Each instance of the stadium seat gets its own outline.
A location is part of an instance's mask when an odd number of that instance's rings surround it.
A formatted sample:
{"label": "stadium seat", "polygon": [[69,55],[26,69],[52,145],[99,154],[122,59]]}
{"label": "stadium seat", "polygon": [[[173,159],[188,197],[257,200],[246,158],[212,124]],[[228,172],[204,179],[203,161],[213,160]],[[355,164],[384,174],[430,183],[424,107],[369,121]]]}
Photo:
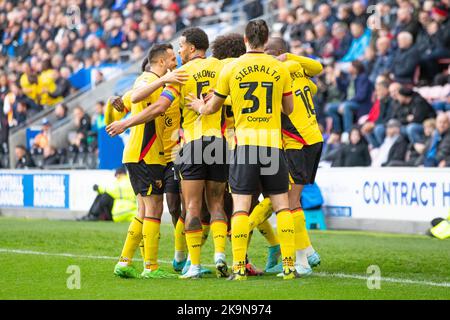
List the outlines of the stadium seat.
{"label": "stadium seat", "polygon": [[70,165],[74,165],[77,157],[78,151],[77,147],[73,145],[70,145],[68,149],[66,155],[66,163]]}
{"label": "stadium seat", "polygon": [[0,156],[1,154],[0,168],[9,168],[9,154],[8,145],[5,141],[0,147]]}
{"label": "stadium seat", "polygon": [[97,154],[96,149],[92,146],[88,146],[87,153],[85,156],[84,162],[85,162],[87,168],[90,169],[96,169],[97,167]]}
{"label": "stadium seat", "polygon": [[41,168],[43,165],[43,158],[44,160],[43,149],[41,148],[32,148],[31,151],[31,155],[35,164],[38,168]]}
{"label": "stadium seat", "polygon": [[317,209],[312,209],[308,210],[304,209],[304,211],[306,222],[306,226],[308,230],[311,229],[315,229],[326,230],[327,228],[325,220],[325,216],[321,208]]}

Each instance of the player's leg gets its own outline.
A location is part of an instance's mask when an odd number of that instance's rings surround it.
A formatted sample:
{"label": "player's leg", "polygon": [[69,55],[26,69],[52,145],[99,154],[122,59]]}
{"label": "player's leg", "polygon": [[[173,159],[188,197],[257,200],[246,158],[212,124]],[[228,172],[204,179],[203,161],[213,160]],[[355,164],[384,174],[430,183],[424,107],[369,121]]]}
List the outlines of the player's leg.
{"label": "player's leg", "polygon": [[171,214],[172,222],[174,225],[174,258],[172,264],[175,271],[181,271],[186,262],[186,257],[187,249],[184,231],[184,221],[185,215],[182,216],[182,198],[180,192],[179,181],[175,179],[175,168],[173,163],[167,163],[164,173],[164,190],[169,213]]}
{"label": "player's leg", "polygon": [[[132,266],[132,260],[134,256],[136,250],[142,241],[142,231],[144,212],[145,212],[144,203],[141,196],[137,194],[138,210],[138,214],[130,223],[125,241],[120,257],[119,261],[116,265],[114,270],[114,274],[126,278],[138,278],[140,275],[138,271]],[[142,258],[144,256],[141,251]]]}
{"label": "player's leg", "polygon": [[225,182],[210,181],[206,181],[206,188],[205,192],[206,198],[206,202],[210,216],[211,228],[213,236],[214,246],[214,262],[216,266],[216,273],[217,277],[229,277],[226,261],[225,250],[227,235],[228,225],[227,217],[224,208],[223,202],[225,190]]}
{"label": "player's leg", "polygon": [[174,270],[178,272],[182,270],[186,263],[188,250],[187,247],[185,233],[185,224],[186,214],[185,207],[182,194],[180,194],[181,206],[181,210],[180,215],[175,226],[174,233],[174,238],[175,250],[173,262],[173,266]]}
{"label": "player's leg", "polygon": [[297,272],[301,275],[308,275],[312,273],[312,271],[307,259],[306,248],[310,247],[311,245],[310,239],[306,227],[305,217],[300,201],[302,191],[304,186],[299,184],[292,183],[289,192],[289,198],[290,206],[292,214],[294,221],[295,241],[296,257],[295,261],[295,265]]}
{"label": "player's leg", "polygon": [[115,265],[114,274],[126,278],[139,278],[140,274],[131,263],[136,250],[142,240],[143,219],[145,214],[145,204],[142,199],[141,194],[142,190],[147,190],[148,186],[145,181],[141,164],[137,163],[124,163],[128,171],[130,180],[133,190],[136,195],[138,204],[138,213],[136,218],[131,221],[119,262]]}
{"label": "player's leg", "polygon": [[246,272],[248,276],[259,276],[263,274],[264,272],[256,267],[251,261],[249,252],[250,248],[251,240],[252,239],[254,226],[252,226],[252,219],[251,215],[254,211],[255,207],[259,204],[259,200],[258,200],[260,193],[260,192],[257,193],[253,195],[252,194],[252,199],[251,206],[249,212],[252,212],[249,216],[249,235],[247,245],[246,267]]}
{"label": "player's leg", "polygon": [[291,177],[291,189],[289,193],[290,203],[290,207],[294,218],[296,237],[296,250],[297,262],[300,262],[301,267],[297,270],[306,274],[310,274],[305,261],[305,255],[310,267],[314,267],[321,263],[320,256],[314,249],[311,243],[306,226],[304,212],[302,208],[300,200],[304,185],[314,183],[320,159],[323,143],[320,142],[309,146],[305,146],[300,150],[286,150],[286,155],[288,160]]}
{"label": "player's leg", "polygon": [[233,197],[234,211],[231,220],[231,232],[233,260],[233,272],[229,279],[232,280],[246,280],[246,259],[248,242],[249,232],[249,211],[251,207],[252,195],[239,194],[233,193]]}
{"label": "player's leg", "polygon": [[295,255],[294,222],[289,207],[288,188],[289,190],[289,175],[287,162],[283,150],[272,148],[260,148],[260,153],[265,151],[270,161],[267,165],[262,166],[261,171],[261,185],[264,193],[268,194],[272,203],[273,210],[276,214],[277,224],[277,232],[280,243],[283,269],[283,279],[292,279],[298,276],[294,267]]}
{"label": "player's leg", "polygon": [[287,192],[280,194],[274,194],[270,195],[273,207],[275,211],[277,222],[277,232],[279,239],[282,259],[282,263],[284,278],[287,279],[293,278],[296,276],[294,272],[295,250],[294,223],[293,218],[288,206],[289,204]]}
{"label": "player's leg", "polygon": [[203,200],[203,192],[205,183],[204,180],[181,180],[181,186],[183,191],[183,195],[186,206],[186,210],[185,231],[186,241],[191,262],[189,269],[181,278],[196,278],[200,277],[201,273],[200,257],[203,234],[201,219],[201,215]]}
{"label": "player's leg", "polygon": [[160,237],[160,226],[163,209],[163,197],[164,189],[162,184],[164,172],[164,167],[159,165],[145,165],[145,176],[149,183],[149,187],[141,192],[142,198],[145,205],[145,215],[143,225],[144,254],[145,258],[144,259],[145,267],[141,277],[146,278],[165,278],[176,277],[176,275],[166,272],[160,269],[158,263],[158,253]]}
{"label": "player's leg", "polygon": [[259,164],[254,162],[250,163],[251,153],[256,154],[257,147],[249,146],[236,146],[233,157],[229,167],[229,183],[233,199],[233,214],[231,220],[231,236],[233,259],[233,272],[229,279],[232,280],[246,280],[246,258],[249,234],[249,217],[252,201],[252,195],[256,194],[261,191],[259,187],[260,181],[259,176],[260,168]]}
{"label": "player's leg", "polygon": [[210,232],[211,226],[211,216],[209,212],[208,207],[206,203],[206,186],[205,188],[205,192],[203,197],[203,201],[201,213],[202,234],[202,247],[207,240]]}

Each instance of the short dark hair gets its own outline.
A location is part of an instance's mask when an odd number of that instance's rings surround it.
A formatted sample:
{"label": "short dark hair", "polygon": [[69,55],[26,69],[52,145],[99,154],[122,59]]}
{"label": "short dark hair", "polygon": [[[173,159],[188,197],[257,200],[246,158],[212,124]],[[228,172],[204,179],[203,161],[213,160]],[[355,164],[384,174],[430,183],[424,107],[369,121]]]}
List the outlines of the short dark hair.
{"label": "short dark hair", "polygon": [[150,49],[148,54],[148,58],[147,58],[149,63],[154,63],[156,58],[158,58],[162,55],[166,53],[168,49],[173,49],[173,47],[170,43],[167,43],[163,44],[154,44]]}
{"label": "short dark hair", "polygon": [[237,33],[229,33],[229,34],[218,36],[212,44],[211,49],[213,57],[219,59],[232,58],[236,58],[246,53],[246,49],[244,40],[242,35]]}
{"label": "short dark hair", "polygon": [[21,144],[17,145],[16,144],[15,148],[20,149],[26,152],[27,150],[25,146]]}
{"label": "short dark hair", "polygon": [[204,30],[201,29],[197,27],[186,28],[182,33],[181,37],[182,36],[186,38],[186,42],[188,42],[194,46],[197,50],[202,50],[206,51],[209,47],[209,42],[208,37]]}
{"label": "short dark hair", "polygon": [[265,49],[265,51],[270,51],[271,53],[270,54],[278,55],[283,54],[289,51],[289,48],[287,43],[283,38],[279,37],[271,37],[269,39]]}
{"label": "short dark hair", "polygon": [[141,67],[141,72],[147,71],[146,70],[146,68],[149,62],[148,59],[148,57],[145,57],[142,62]]}
{"label": "short dark hair", "polygon": [[245,35],[249,43],[251,48],[255,48],[264,46],[264,44],[268,41],[269,33],[269,29],[265,21],[261,19],[256,19],[258,20],[253,20],[248,23],[245,29]]}

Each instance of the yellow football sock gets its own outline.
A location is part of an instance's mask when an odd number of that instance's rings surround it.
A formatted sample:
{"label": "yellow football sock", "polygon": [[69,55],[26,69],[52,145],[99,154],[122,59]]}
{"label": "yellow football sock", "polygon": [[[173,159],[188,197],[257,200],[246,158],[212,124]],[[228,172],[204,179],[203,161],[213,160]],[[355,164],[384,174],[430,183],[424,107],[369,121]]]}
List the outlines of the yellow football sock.
{"label": "yellow football sock", "polygon": [[206,241],[209,235],[210,229],[210,224],[208,223],[202,222],[202,241],[201,245],[203,246],[203,245]]}
{"label": "yellow football sock", "polygon": [[257,227],[260,232],[265,238],[268,242],[270,246],[274,246],[280,244],[279,240],[273,229],[272,225],[270,224],[269,220],[266,220]]}
{"label": "yellow football sock", "polygon": [[192,265],[199,265],[200,263],[200,259],[201,249],[203,234],[202,230],[193,230],[191,231],[185,231],[186,239],[186,241]]}
{"label": "yellow football sock", "polygon": [[277,213],[277,231],[280,243],[283,266],[283,269],[287,268],[292,269],[294,265],[295,251],[295,247],[294,224],[292,215],[289,210],[282,210]]}
{"label": "yellow football sock", "polygon": [[135,217],[131,222],[128,229],[127,235],[121,255],[120,260],[121,262],[125,262],[130,264],[134,256],[136,250],[142,238],[142,234],[143,222],[139,218]]}
{"label": "yellow football sock", "polygon": [[157,260],[158,256],[158,252],[160,233],[160,219],[156,218],[149,217],[145,217],[143,225],[143,234],[145,257],[145,268],[147,269],[154,270],[158,269],[158,264]]}
{"label": "yellow football sock", "polygon": [[270,200],[270,198],[265,198],[256,206],[255,207],[251,213],[249,219],[249,231],[251,231],[256,227],[262,223],[269,218],[272,213],[272,204]]}
{"label": "yellow football sock", "polygon": [[142,260],[145,261],[145,258],[144,243],[142,238],[139,244],[139,247]]}
{"label": "yellow football sock", "polygon": [[294,220],[295,242],[295,249],[298,250],[303,250],[310,246],[311,244],[309,236],[306,228],[306,224],[304,212],[302,208],[298,208],[293,210],[292,211],[293,218]]}
{"label": "yellow football sock", "polygon": [[212,230],[215,253],[225,253],[225,249],[227,236],[227,228],[228,226],[226,221],[222,220],[216,220],[211,223],[211,230]]}
{"label": "yellow football sock", "polygon": [[175,242],[175,251],[179,251],[186,252],[187,250],[186,240],[185,236],[184,227],[185,229],[185,224],[184,220],[180,217],[177,222],[174,232]]}
{"label": "yellow football sock", "polygon": [[243,211],[238,212],[234,213],[231,219],[232,244],[233,262],[233,271],[237,272],[239,270],[245,268],[246,263],[246,259],[247,247],[249,235],[249,218],[248,213]]}

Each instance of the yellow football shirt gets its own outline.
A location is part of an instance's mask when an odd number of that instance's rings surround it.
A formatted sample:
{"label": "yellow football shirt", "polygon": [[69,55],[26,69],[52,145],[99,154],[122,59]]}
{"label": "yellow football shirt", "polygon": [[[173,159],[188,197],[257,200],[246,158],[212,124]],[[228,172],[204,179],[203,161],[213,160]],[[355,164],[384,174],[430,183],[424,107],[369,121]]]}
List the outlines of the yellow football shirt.
{"label": "yellow football shirt", "polygon": [[125,117],[131,108],[132,103],[131,102],[131,98],[132,90],[128,90],[121,98],[126,109],[122,112],[117,111],[113,106],[112,107],[111,101],[108,100],[108,101],[105,108],[105,116],[104,120],[106,125],[108,125],[115,121],[118,121]]}
{"label": "yellow football shirt", "polygon": [[168,85],[164,90],[162,95],[174,104],[176,98],[179,97],[179,104],[182,114],[182,121],[181,125],[184,143],[199,139],[203,136],[209,136],[222,137],[221,128],[222,110],[210,115],[201,115],[194,111],[186,107],[189,102],[186,98],[191,93],[199,97],[207,94],[210,89],[215,87],[220,72],[224,64],[219,60],[212,57],[206,58],[195,58],[184,65],[179,69],[185,71],[189,76],[188,80],[182,85],[174,84]]}
{"label": "yellow football shirt", "polygon": [[[235,136],[234,117],[232,107],[231,97],[228,95],[224,103],[222,108],[223,112],[222,123],[222,134],[226,140],[228,144],[228,149],[233,150],[235,146],[235,141],[236,137]],[[237,58],[228,58],[221,60],[224,64],[224,65],[229,63],[235,60]]]}
{"label": "yellow football shirt", "polygon": [[[129,140],[126,145],[123,156],[123,163],[137,163],[143,160],[147,164],[154,164],[165,165],[166,163],[162,138],[164,130],[164,116],[159,116],[150,122],[149,122],[132,127]],[[147,107],[151,108],[151,104],[157,101],[162,91],[162,87],[153,92],[150,96],[140,102],[135,104],[131,104],[131,114],[135,115],[139,113]],[[151,72],[143,72],[136,80],[133,89],[144,84],[148,84],[156,80],[159,76]],[[126,107],[128,103],[124,101]]]}
{"label": "yellow football shirt", "polygon": [[180,135],[181,113],[179,107],[178,97],[170,106],[163,115],[165,127],[164,128],[163,138],[164,152],[167,163],[176,161],[175,160],[180,147],[179,141]]}
{"label": "yellow football shirt", "polygon": [[288,116],[282,114],[283,138],[283,145],[284,149],[300,149],[305,145],[310,145],[324,141],[318,125],[312,96],[316,93],[317,89],[316,86],[305,73],[304,68],[298,63],[292,64],[292,61],[285,62],[289,69],[292,81],[292,89],[294,96],[294,108],[292,113]]}
{"label": "yellow football shirt", "polygon": [[273,57],[263,53],[250,52],[225,65],[220,75],[215,91],[216,95],[225,99],[230,94],[231,99],[237,145],[249,145],[282,148],[281,127],[282,96],[292,94],[291,81],[288,69],[279,61]]}

